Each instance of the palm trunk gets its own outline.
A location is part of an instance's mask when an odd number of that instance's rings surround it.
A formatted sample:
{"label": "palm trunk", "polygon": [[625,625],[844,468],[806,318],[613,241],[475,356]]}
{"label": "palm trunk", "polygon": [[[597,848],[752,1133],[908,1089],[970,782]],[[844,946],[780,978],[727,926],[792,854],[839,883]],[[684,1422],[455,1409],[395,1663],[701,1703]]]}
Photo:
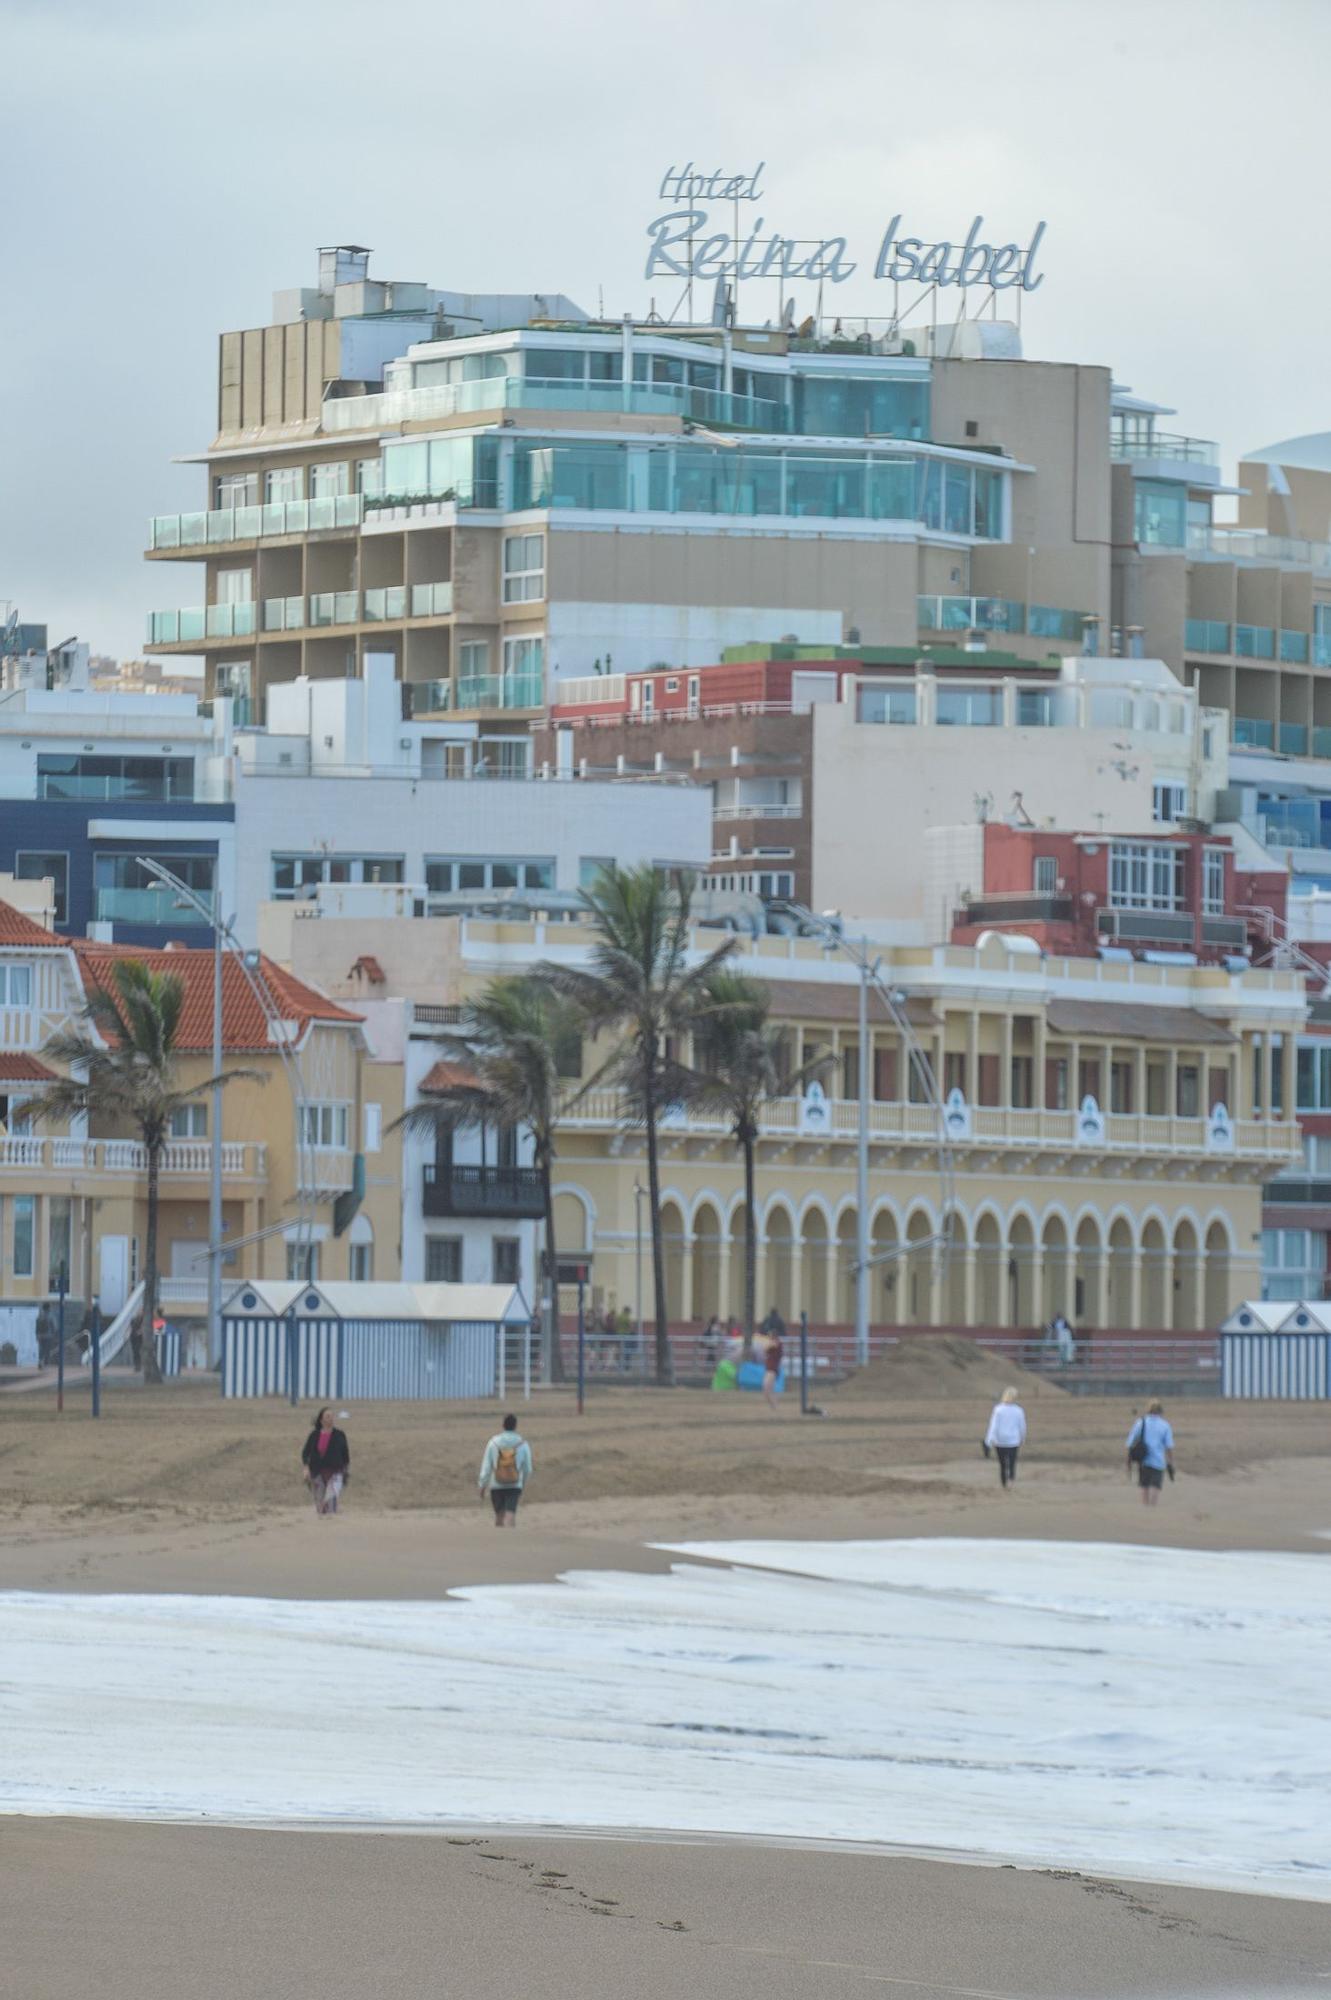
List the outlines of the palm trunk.
{"label": "palm trunk", "polygon": [[742,1140],[744,1176],[745,1250],[744,1330],[747,1342],[751,1345],[755,1335],[756,1301],[756,1264],[757,1260],[754,1137],[746,1127]]}
{"label": "palm trunk", "polygon": [[659,1384],[669,1384],[673,1379],[673,1365],[668,1333],[668,1317],[660,1207],[660,1194],[655,1095],[649,1085],[644,1094],[645,1129],[648,1170],[655,1310],[655,1348],[656,1378]]}
{"label": "palm trunk", "polygon": [[560,1338],[559,1308],[558,1261],[553,1205],[552,1164],[549,1154],[542,1152],[540,1159],[544,1215],[544,1254],[549,1286],[549,1311],[545,1334],[547,1344],[547,1379],[552,1383],[561,1383],[565,1379]]}
{"label": "palm trunk", "polygon": [[[158,1251],[159,1181],[161,1141],[147,1143],[147,1221],[144,1266],[144,1295],[142,1309],[142,1370],[145,1383],[158,1383],[162,1379],[157,1357],[154,1328],[158,1294]],[[212,1143],[219,1143],[215,1134]]]}

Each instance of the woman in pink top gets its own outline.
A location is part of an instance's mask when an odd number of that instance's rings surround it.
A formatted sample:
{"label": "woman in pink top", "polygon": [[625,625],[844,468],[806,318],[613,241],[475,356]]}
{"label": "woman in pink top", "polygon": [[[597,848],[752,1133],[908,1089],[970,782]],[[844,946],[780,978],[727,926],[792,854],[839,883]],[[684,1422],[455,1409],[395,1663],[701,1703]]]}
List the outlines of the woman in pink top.
{"label": "woman in pink top", "polygon": [[332,1408],[324,1407],[319,1412],[301,1453],[306,1482],[311,1488],[317,1515],[336,1514],[338,1498],[349,1475],[349,1450],[345,1433],[334,1427]]}

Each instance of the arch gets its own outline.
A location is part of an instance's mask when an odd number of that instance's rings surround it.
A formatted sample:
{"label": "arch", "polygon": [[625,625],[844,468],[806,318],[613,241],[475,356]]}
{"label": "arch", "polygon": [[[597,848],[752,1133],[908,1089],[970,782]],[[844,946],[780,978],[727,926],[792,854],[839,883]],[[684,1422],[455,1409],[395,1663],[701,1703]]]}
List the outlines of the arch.
{"label": "arch", "polygon": [[1046,1212],[1040,1228],[1039,1259],[1043,1293],[1042,1316],[1047,1322],[1060,1312],[1071,1319],[1075,1318],[1072,1290],[1069,1250],[1069,1231],[1067,1219],[1061,1210],[1054,1209]]}
{"label": "arch", "polygon": [[[673,1321],[687,1316],[686,1294],[686,1275],[687,1236],[682,1208],[678,1199],[672,1196],[661,1202],[661,1231],[668,1317]],[[645,1320],[652,1317],[652,1282],[649,1244],[645,1244],[643,1260],[643,1289],[642,1312]],[[644,1237],[648,1233],[649,1223],[644,1209]]]}
{"label": "arch", "polygon": [[1175,1223],[1172,1252],[1173,1327],[1182,1331],[1201,1331],[1203,1324],[1200,1290],[1201,1268],[1197,1227],[1191,1216],[1181,1216]]}
{"label": "arch", "polygon": [[1152,1213],[1143,1222],[1141,1231],[1140,1264],[1141,1326],[1148,1331],[1167,1331],[1171,1323],[1171,1309],[1170,1260],[1165,1227],[1161,1219]]}
{"label": "arch", "polygon": [[805,1206],[801,1220],[803,1305],[812,1326],[823,1326],[829,1322],[829,1266],[830,1234],[827,1216],[820,1203],[812,1202]]}
{"label": "arch", "polygon": [[693,1215],[691,1252],[692,1274],[691,1316],[705,1320],[720,1312],[720,1220],[716,1209],[709,1201],[698,1203]]}
{"label": "arch", "polygon": [[909,1216],[906,1227],[905,1288],[903,1318],[904,1323],[914,1325],[930,1325],[935,1323],[933,1238],[935,1230],[931,1214],[917,1206]]}
{"label": "arch", "polygon": [[1076,1225],[1073,1264],[1073,1317],[1076,1324],[1097,1328],[1104,1324],[1103,1278],[1104,1274],[1103,1240],[1099,1220],[1094,1214],[1083,1214]]}
{"label": "arch", "polygon": [[1106,1324],[1115,1329],[1134,1330],[1138,1323],[1136,1300],[1137,1254],[1131,1223],[1125,1214],[1117,1214],[1110,1223],[1107,1236]]}
{"label": "arch", "polygon": [[[856,1271],[858,1219],[852,1207],[843,1209],[837,1221],[835,1258],[834,1315],[837,1322],[854,1326],[856,1314],[857,1280]],[[872,1319],[872,1286],[869,1312]]]}
{"label": "arch", "polygon": [[557,1249],[561,1255],[590,1252],[593,1242],[595,1210],[584,1190],[568,1185],[560,1185],[553,1193],[553,1216]]}
{"label": "arch", "polygon": [[882,1253],[896,1249],[900,1241],[898,1219],[893,1209],[882,1207],[873,1216],[870,1235],[870,1254],[874,1261],[872,1268],[870,1321],[887,1326],[893,1326],[898,1323],[903,1286],[903,1277],[900,1256],[888,1257]]}
{"label": "arch", "polygon": [[1009,1324],[1022,1329],[1036,1330],[1041,1317],[1041,1289],[1034,1220],[1028,1211],[1023,1209],[1010,1216],[1008,1227],[1007,1294]]}
{"label": "arch", "polygon": [[974,1324],[983,1327],[996,1327],[1006,1323],[1005,1314],[1002,1234],[998,1218],[992,1210],[986,1209],[976,1217],[973,1228],[974,1260]]}
{"label": "arch", "polygon": [[[729,1247],[727,1283],[722,1289],[722,1296],[718,1310],[724,1319],[737,1318],[746,1334],[750,1329],[744,1325],[746,1315],[746,1256],[747,1252],[745,1211],[742,1199],[732,1209],[726,1229]],[[758,1273],[755,1242],[755,1319],[763,1316],[757,1307],[756,1292]],[[755,1214],[755,1240],[760,1235]]]}
{"label": "arch", "polygon": [[1231,1241],[1227,1222],[1220,1218],[1213,1218],[1206,1229],[1203,1271],[1204,1312],[1206,1328],[1213,1330],[1218,1329],[1231,1309]]}
{"label": "arch", "polygon": [[794,1293],[794,1227],[790,1211],[784,1202],[769,1203],[764,1220],[764,1253],[762,1261],[757,1308],[760,1320],[772,1305],[776,1305],[789,1324],[797,1317],[797,1303]]}

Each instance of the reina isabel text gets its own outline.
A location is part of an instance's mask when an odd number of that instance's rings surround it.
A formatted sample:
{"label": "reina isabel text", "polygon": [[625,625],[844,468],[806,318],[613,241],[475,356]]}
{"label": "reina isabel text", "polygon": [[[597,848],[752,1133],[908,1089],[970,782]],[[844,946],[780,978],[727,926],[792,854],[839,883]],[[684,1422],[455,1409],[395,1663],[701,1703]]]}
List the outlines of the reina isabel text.
{"label": "reina isabel text", "polygon": [[[765,219],[760,215],[748,233],[715,230],[699,201],[758,201],[762,164],[752,174],[701,173],[690,163],[663,176],[659,195],[688,203],[657,217],[648,227],[649,246],[645,277],[811,280],[842,284],[860,267],[849,255],[847,238],[836,234],[816,242],[764,233]],[[1035,271],[1035,258],[1047,224],[1039,222],[1026,246],[1013,242],[996,245],[981,239],[984,217],[976,215],[963,241],[930,241],[901,234],[902,216],[897,213],[888,224],[873,264],[874,279],[941,287],[1036,290],[1044,281]]]}

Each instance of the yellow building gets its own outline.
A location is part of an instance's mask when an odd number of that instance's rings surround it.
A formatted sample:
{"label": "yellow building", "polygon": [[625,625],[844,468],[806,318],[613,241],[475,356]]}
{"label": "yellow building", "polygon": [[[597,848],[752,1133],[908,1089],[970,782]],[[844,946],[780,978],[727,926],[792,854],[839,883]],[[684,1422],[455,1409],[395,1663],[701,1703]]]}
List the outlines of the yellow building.
{"label": "yellow building", "polygon": [[[940,1143],[940,1117],[880,1003],[871,994],[869,1234],[875,1258],[870,1316],[874,1325],[1032,1328],[1062,1309],[1081,1327],[1151,1332],[1216,1327],[1234,1301],[1257,1291],[1262,1184],[1299,1154],[1292,1071],[1294,1037],[1307,1008],[1297,973],[1042,957],[1026,941],[993,934],[976,947],[881,948],[882,974],[896,992],[948,1111],[949,1143]],[[735,967],[770,986],[773,1021],[787,1033],[792,1066],[829,1052],[824,1107],[791,1097],[766,1106],[758,1152],[759,1313],[775,1302],[789,1322],[803,1309],[816,1327],[852,1324],[859,1082],[858,970],[809,939],[764,937],[743,946]],[[660,1143],[670,1319],[685,1323],[742,1311],[743,1225],[740,1163],[722,1118],[689,1110],[666,1118]],[[569,1106],[558,1141],[556,1220],[561,1255],[591,1256],[595,1304],[637,1307],[638,1220],[647,1231],[645,1149],[612,1090],[594,1089]],[[590,935],[575,924],[534,925],[461,918],[457,933],[458,997],[497,972],[584,959]],[[643,1253],[644,1314],[650,1318],[650,1258]]]}
{"label": "yellow building", "polygon": [[[265,999],[262,1004],[236,957],[223,961],[223,1067],[251,1073],[226,1087],[221,1138],[225,1235],[239,1246],[225,1258],[224,1278],[286,1275],[311,1237],[316,1270],[325,1277],[397,1277],[400,1233],[399,1143],[388,1129],[401,1103],[401,1064],[372,1060],[359,1017],[261,957],[249,968]],[[48,1298],[65,1263],[71,1298],[81,1305],[97,1295],[106,1316],[114,1313],[140,1280],[146,1223],[145,1155],[134,1134],[42,1119],[41,1096],[54,1075],[43,1053],[51,1035],[77,1027],[94,985],[108,986],[116,958],[134,958],[182,978],[185,988],[179,1072],[182,1087],[206,1080],[213,1071],[213,954],[203,949],[146,950],[59,938],[9,906],[0,904],[0,1229],[4,1303],[18,1306]],[[211,1101],[206,1097],[183,1109],[162,1161],[159,1248],[164,1305],[177,1316],[201,1312],[206,1294]],[[335,1234],[334,1203],[358,1184],[363,1178],[364,1196],[343,1234]]]}

